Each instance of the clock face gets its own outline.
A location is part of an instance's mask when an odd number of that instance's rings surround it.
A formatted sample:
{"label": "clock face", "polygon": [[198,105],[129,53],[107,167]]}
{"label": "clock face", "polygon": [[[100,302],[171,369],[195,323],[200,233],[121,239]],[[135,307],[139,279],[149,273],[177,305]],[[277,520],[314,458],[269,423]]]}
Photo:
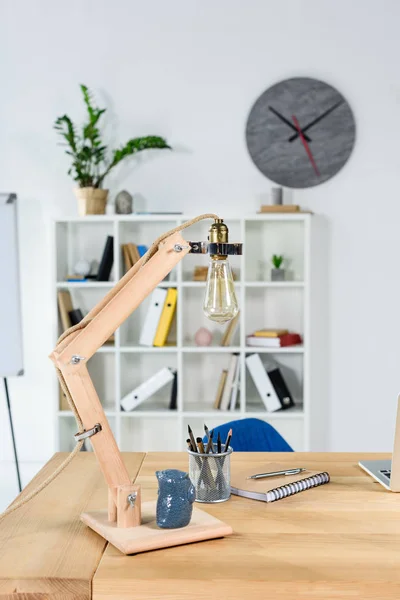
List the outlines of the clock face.
{"label": "clock face", "polygon": [[351,108],[343,96],[333,87],[315,79],[305,78],[292,78],[276,84],[265,91],[257,100],[251,110],[246,127],[246,141],[251,158],[260,171],[271,180],[282,186],[293,188],[307,188],[323,183],[335,175],[346,163],[352,151],[355,140],[355,122]]}

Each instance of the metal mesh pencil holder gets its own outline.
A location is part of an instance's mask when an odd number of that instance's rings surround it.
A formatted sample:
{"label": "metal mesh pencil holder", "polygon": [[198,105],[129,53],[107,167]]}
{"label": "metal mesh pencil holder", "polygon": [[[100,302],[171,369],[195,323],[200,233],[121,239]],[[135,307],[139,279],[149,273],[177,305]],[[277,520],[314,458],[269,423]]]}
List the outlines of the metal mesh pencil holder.
{"label": "metal mesh pencil holder", "polygon": [[188,450],[189,458],[189,474],[191,481],[195,488],[197,502],[210,503],[224,502],[229,499],[231,494],[230,477],[230,456],[233,450],[230,446],[226,452],[218,453],[216,445],[214,443],[214,453],[202,454]]}

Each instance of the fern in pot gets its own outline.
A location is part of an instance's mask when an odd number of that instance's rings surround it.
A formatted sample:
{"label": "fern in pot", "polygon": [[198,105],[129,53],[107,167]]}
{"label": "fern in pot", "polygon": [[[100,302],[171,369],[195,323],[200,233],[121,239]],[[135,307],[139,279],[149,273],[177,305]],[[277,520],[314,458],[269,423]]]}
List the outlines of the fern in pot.
{"label": "fern in pot", "polygon": [[71,166],[68,172],[79,186],[74,190],[78,200],[78,210],[81,217],[87,214],[104,214],[109,190],[103,188],[105,179],[117,165],[131,156],[148,149],[171,149],[164,138],[157,136],[149,136],[130,139],[122,146],[110,152],[102,139],[99,127],[101,119],[107,109],[97,107],[89,90],[84,84],[80,86],[88,118],[79,131],[68,115],[64,115],[56,119],[54,126],[57,132],[63,139],[63,144],[68,148],[64,151],[71,159]]}

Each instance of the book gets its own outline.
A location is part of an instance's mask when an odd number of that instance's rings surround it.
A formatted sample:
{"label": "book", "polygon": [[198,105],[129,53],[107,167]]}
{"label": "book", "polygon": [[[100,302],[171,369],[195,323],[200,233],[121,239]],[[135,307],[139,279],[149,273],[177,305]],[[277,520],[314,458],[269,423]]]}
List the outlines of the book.
{"label": "book", "polygon": [[126,244],[122,244],[121,249],[122,247],[122,251],[124,262],[125,268],[125,272],[128,272],[133,265],[131,259],[130,254],[128,250],[128,245]]}
{"label": "book", "polygon": [[113,252],[113,236],[108,236],[106,242],[101,259],[97,276],[97,281],[108,281],[109,279],[113,264],[114,255]]}
{"label": "book", "polygon": [[219,409],[222,396],[225,384],[228,371],[227,369],[224,369],[221,374],[218,384],[217,392],[216,395],[213,407],[215,409]]}
{"label": "book", "polygon": [[145,346],[153,346],[154,339],[156,334],[158,325],[161,315],[167,294],[167,290],[162,288],[157,288],[151,293],[150,302],[142,328],[139,341],[139,344]]}
{"label": "book", "polygon": [[229,322],[223,335],[221,342],[221,346],[225,346],[225,347],[230,345],[234,334],[236,329],[239,322],[240,315],[240,311],[238,311],[237,315],[232,319]]}
{"label": "book", "polygon": [[175,371],[174,376],[171,392],[169,408],[171,410],[177,410],[177,380],[178,374],[177,376],[177,371]]}
{"label": "book", "polygon": [[129,411],[133,410],[158,391],[168,383],[174,380],[174,370],[168,367],[164,367],[124,397],[121,401],[121,406],[124,411]]}
{"label": "book", "polygon": [[82,311],[78,308],[79,309],[74,309],[72,310],[68,313],[72,326],[76,325],[82,321],[83,317]]}
{"label": "book", "polygon": [[57,294],[59,311],[63,332],[70,328],[72,324],[69,314],[73,309],[73,306],[70,292],[67,290],[60,290]]}
{"label": "book", "polygon": [[246,364],[254,383],[267,411],[272,412],[278,411],[282,408],[281,404],[259,355],[260,354],[253,354],[246,357]]}
{"label": "book", "polygon": [[258,337],[275,338],[286,334],[290,332],[286,329],[261,329],[263,330],[258,330],[252,333],[253,336]]}
{"label": "book", "polygon": [[169,334],[175,312],[176,308],[177,300],[177,288],[168,288],[168,289],[164,304],[159,320],[153,343],[154,347],[161,347],[165,345]]}
{"label": "book", "polygon": [[239,355],[235,353],[231,355],[231,358],[227,373],[226,379],[220,404],[220,410],[228,410],[230,402],[231,397],[232,387],[234,380],[237,364],[239,359]]}
{"label": "book", "polygon": [[128,243],[127,245],[127,249],[131,259],[132,265],[132,266],[137,263],[140,259],[140,255],[137,248],[136,244],[132,243]]}
{"label": "book", "polygon": [[[267,502],[273,502],[324,484],[329,483],[330,477],[327,472],[309,471],[300,474],[258,479],[248,479],[249,476],[256,473],[258,467],[255,466],[253,472],[249,472],[249,467],[245,468],[233,465],[231,476],[231,490],[232,494],[255,500]],[[271,463],[267,463],[266,471],[271,472],[285,469],[285,466]]]}
{"label": "book", "polygon": [[300,335],[292,333],[288,333],[275,338],[259,337],[253,335],[246,337],[246,345],[254,347],[277,347],[275,348],[297,345],[302,343],[302,339]]}
{"label": "book", "polygon": [[234,411],[236,408],[237,401],[239,389],[240,387],[240,362],[238,359],[236,366],[235,374],[234,379],[232,385],[230,401],[229,406],[229,410]]}
{"label": "book", "polygon": [[281,204],[283,205],[261,205],[259,213],[291,213],[300,212],[300,206],[298,205],[293,205],[285,204],[287,205]]}
{"label": "book", "polygon": [[139,253],[140,258],[148,251],[148,247],[145,245],[137,245],[137,249]]}

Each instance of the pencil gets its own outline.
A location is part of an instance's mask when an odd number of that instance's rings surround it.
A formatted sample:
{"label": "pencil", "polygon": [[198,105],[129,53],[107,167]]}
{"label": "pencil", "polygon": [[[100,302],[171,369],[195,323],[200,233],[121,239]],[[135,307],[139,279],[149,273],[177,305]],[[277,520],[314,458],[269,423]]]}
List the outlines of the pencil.
{"label": "pencil", "polygon": [[212,452],[213,444],[213,436],[214,432],[213,429],[209,435],[209,437],[205,452],[207,454],[211,452]]}
{"label": "pencil", "polygon": [[230,429],[228,433],[228,435],[225,443],[224,452],[228,452],[227,451],[229,447],[232,435],[232,429]]}
{"label": "pencil", "polygon": [[199,451],[201,454],[205,454],[205,450],[203,442],[201,437],[197,437],[199,438],[196,438],[197,446],[198,444]]}
{"label": "pencil", "polygon": [[218,432],[217,441],[217,452],[220,453],[221,453],[222,448],[221,447],[221,439],[220,432]]}
{"label": "pencil", "polygon": [[191,427],[188,424],[188,430],[193,452],[198,452],[198,450],[196,444]]}

